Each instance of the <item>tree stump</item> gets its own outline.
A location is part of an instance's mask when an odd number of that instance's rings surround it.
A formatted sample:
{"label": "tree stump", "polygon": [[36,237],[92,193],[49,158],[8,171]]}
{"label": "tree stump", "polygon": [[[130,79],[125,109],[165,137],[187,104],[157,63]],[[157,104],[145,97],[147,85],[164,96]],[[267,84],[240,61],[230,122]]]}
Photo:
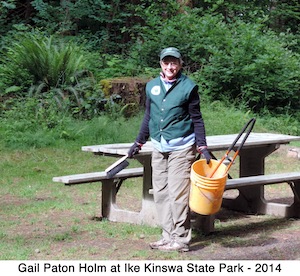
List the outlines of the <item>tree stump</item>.
{"label": "tree stump", "polygon": [[106,98],[111,100],[123,106],[122,110],[123,114],[127,117],[135,114],[145,106],[145,101],[146,97],[145,90],[146,83],[150,80],[149,79],[145,79],[133,77],[127,77],[123,78],[105,79],[100,81],[101,88]]}

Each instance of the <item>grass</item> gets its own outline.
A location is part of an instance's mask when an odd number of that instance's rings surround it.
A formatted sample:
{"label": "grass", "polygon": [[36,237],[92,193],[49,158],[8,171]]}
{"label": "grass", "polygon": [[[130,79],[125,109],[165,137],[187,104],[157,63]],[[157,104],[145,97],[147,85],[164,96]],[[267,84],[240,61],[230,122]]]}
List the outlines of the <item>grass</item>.
{"label": "grass", "polygon": [[[118,120],[101,117],[88,122],[74,122],[62,131],[68,131],[68,139],[56,138],[54,143],[47,146],[26,146],[26,130],[24,133],[23,144],[16,140],[15,144],[2,142],[1,149],[0,172],[1,176],[0,183],[0,260],[57,259],[181,259],[188,258],[177,253],[164,254],[160,252],[149,251],[146,245],[143,250],[143,245],[158,238],[160,234],[160,229],[148,226],[109,222],[100,218],[101,209],[101,186],[97,183],[67,187],[61,184],[52,182],[52,177],[61,175],[90,172],[103,170],[116,159],[106,157],[98,157],[81,151],[81,146],[92,144],[126,142],[133,141],[138,130],[142,114],[135,118],[127,120],[123,119]],[[213,110],[205,109],[206,113],[207,135],[237,132],[252,115],[241,111],[225,110],[218,106]],[[234,246],[239,245],[246,246],[252,242],[250,237],[235,237],[229,234],[232,229],[243,229],[248,226],[233,218],[232,220],[219,220],[216,225],[217,229],[223,233],[208,239],[200,233],[196,233],[195,244],[213,251],[221,244]],[[141,185],[140,180],[127,180],[122,187],[119,194],[120,206],[124,205],[134,209],[140,209],[139,205],[135,203],[136,199],[141,197]],[[268,172],[276,171],[299,170],[299,163],[293,159],[287,159],[282,152],[276,152],[267,159]],[[259,117],[254,131],[269,131],[264,119]],[[259,241],[263,242],[266,234],[260,234]],[[276,225],[277,221],[270,217],[270,224]],[[119,246],[127,242],[131,247]],[[299,147],[300,143],[293,143],[293,146]],[[2,128],[1,136],[6,135]],[[213,114],[217,109],[219,116]],[[10,137],[6,137],[4,141],[8,141]],[[32,129],[30,137],[34,136]],[[131,162],[132,167],[136,165]],[[274,187],[276,193],[278,188]]]}

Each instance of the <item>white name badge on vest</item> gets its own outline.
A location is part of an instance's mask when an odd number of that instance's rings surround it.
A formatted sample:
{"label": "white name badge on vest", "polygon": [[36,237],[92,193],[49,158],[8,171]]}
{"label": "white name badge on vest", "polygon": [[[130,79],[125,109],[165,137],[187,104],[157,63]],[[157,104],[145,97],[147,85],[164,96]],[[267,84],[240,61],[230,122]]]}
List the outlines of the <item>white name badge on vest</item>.
{"label": "white name badge on vest", "polygon": [[151,90],[151,94],[156,96],[160,94],[161,90],[160,86],[153,86]]}

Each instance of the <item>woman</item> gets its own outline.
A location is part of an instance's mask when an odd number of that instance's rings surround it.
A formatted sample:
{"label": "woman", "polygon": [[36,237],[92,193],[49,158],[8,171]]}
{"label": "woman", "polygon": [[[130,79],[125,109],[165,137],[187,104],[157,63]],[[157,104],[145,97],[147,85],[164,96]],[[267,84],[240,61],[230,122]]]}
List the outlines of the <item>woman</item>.
{"label": "woman", "polygon": [[195,159],[196,150],[200,153],[204,155],[209,164],[211,157],[207,149],[205,128],[200,108],[200,100],[198,92],[198,86],[190,79],[181,72],[183,62],[179,50],[174,47],[169,47],[162,50],[160,56],[160,64],[162,71],[158,77],[148,82],[146,86],[146,109],[139,133],[134,144],[130,148],[128,155],[131,158],[138,153],[142,146],[150,137],[153,145],[152,162],[152,181],[154,197],[154,201],[157,209],[158,217],[162,230],[162,238],[158,241],[149,244],[152,249],[158,249],[164,251],[188,251],[191,238],[191,233],[190,212],[188,204],[190,184],[190,174],[191,166]]}

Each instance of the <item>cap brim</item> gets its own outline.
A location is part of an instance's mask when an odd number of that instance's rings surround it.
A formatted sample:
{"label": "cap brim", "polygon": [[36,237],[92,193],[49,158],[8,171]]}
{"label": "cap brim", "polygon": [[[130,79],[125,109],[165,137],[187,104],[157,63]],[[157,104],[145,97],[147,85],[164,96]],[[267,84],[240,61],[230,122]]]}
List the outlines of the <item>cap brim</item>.
{"label": "cap brim", "polygon": [[163,53],[160,58],[161,60],[168,56],[174,57],[178,59],[182,58],[181,57],[180,53],[179,53],[175,51],[168,51],[164,53]]}

